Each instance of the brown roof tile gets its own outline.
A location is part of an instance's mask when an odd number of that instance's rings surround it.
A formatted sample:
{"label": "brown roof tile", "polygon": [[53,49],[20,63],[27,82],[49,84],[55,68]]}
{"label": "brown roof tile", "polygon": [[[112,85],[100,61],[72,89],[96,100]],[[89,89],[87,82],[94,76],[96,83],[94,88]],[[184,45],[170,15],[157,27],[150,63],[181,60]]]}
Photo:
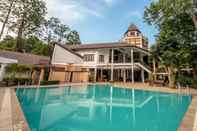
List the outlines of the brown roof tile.
{"label": "brown roof tile", "polygon": [[49,59],[48,57],[36,55],[27,53],[21,53],[12,51],[0,50],[0,56],[3,57],[12,59],[16,59],[19,61],[17,62],[21,64],[25,64],[40,65],[49,64]]}
{"label": "brown roof tile", "polygon": [[93,49],[106,48],[119,48],[128,47],[132,47],[140,49],[144,51],[149,52],[147,49],[137,47],[130,44],[125,43],[121,42],[110,42],[108,43],[98,43],[88,44],[72,45],[61,45],[63,46],[74,51],[89,49]]}

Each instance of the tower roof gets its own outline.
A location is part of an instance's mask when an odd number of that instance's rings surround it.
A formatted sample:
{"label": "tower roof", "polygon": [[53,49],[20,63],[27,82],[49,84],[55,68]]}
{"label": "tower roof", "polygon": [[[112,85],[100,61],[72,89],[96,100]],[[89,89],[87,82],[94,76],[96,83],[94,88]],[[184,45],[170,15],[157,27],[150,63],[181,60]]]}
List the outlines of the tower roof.
{"label": "tower roof", "polygon": [[134,24],[132,23],[129,27],[127,31],[126,30],[125,34],[130,31],[137,31],[141,33],[141,32],[138,27]]}

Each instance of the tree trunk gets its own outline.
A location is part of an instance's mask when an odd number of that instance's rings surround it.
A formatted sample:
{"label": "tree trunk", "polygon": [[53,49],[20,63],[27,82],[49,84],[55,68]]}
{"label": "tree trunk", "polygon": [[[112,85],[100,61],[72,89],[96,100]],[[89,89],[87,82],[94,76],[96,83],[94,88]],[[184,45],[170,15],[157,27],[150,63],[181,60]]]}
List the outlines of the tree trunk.
{"label": "tree trunk", "polygon": [[24,22],[24,14],[23,17],[21,20],[22,21],[18,23],[20,23],[18,28],[17,39],[16,44],[15,51],[22,52],[22,48],[23,42],[22,38],[23,34]]}
{"label": "tree trunk", "polygon": [[168,72],[169,86],[169,87],[174,88],[175,86],[175,81],[174,74],[171,67],[167,67]]}
{"label": "tree trunk", "polygon": [[196,88],[197,88],[197,69],[196,65],[193,65],[193,87]]}
{"label": "tree trunk", "polygon": [[4,32],[4,30],[8,21],[10,14],[12,10],[13,5],[15,1],[16,0],[12,0],[9,7],[8,12],[6,16],[5,21],[3,23],[0,34],[0,39],[1,39]]}
{"label": "tree trunk", "polygon": [[152,79],[156,80],[156,61],[154,57],[153,60],[153,76],[154,78]]}
{"label": "tree trunk", "polygon": [[196,13],[192,13],[192,19],[195,27],[197,30],[197,18],[195,14]]}

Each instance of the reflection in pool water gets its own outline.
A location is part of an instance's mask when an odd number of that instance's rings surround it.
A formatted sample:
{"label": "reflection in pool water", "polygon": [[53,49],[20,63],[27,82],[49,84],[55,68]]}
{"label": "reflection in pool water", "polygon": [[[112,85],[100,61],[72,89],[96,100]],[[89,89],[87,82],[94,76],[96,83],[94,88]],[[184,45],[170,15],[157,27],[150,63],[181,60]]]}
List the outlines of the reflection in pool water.
{"label": "reflection in pool water", "polygon": [[154,92],[130,89],[124,89],[111,87],[110,85],[90,85],[83,87],[68,87],[60,88],[18,89],[16,90],[20,103],[25,115],[29,125],[32,131],[122,131],[176,131],[179,126],[191,100],[191,96]]}

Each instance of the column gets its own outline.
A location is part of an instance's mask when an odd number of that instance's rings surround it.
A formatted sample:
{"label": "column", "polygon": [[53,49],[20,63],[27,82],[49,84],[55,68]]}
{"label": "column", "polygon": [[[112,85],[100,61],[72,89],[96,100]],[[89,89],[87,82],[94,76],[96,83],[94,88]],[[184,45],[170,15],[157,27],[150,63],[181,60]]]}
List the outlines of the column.
{"label": "column", "polygon": [[101,69],[101,79],[103,82],[103,69]]}
{"label": "column", "polygon": [[32,84],[35,84],[36,78],[36,71],[37,70],[33,69],[31,77],[32,81]]}
{"label": "column", "polygon": [[95,67],[94,72],[94,82],[97,82],[97,67]]}
{"label": "column", "polygon": [[133,48],[131,48],[131,60],[132,68],[131,66],[132,79],[132,83],[134,83],[134,62],[133,51],[134,53]]}
{"label": "column", "polygon": [[126,63],[126,56],[124,52],[123,55],[123,63]]}
{"label": "column", "polygon": [[0,73],[0,81],[4,81],[3,80],[5,73],[7,64],[1,64]]}
{"label": "column", "polygon": [[145,70],[141,69],[141,79],[144,84],[145,79],[144,76],[144,71]]}
{"label": "column", "polygon": [[41,67],[41,70],[39,80],[39,86],[44,77],[44,67]]}
{"label": "column", "polygon": [[114,66],[113,68],[114,58],[114,49],[112,49],[111,56],[111,81],[113,81],[113,74],[114,68],[113,70]]}
{"label": "column", "polygon": [[123,82],[126,82],[126,69],[123,69]]}
{"label": "column", "polygon": [[140,62],[143,62],[143,55],[140,51]]}

